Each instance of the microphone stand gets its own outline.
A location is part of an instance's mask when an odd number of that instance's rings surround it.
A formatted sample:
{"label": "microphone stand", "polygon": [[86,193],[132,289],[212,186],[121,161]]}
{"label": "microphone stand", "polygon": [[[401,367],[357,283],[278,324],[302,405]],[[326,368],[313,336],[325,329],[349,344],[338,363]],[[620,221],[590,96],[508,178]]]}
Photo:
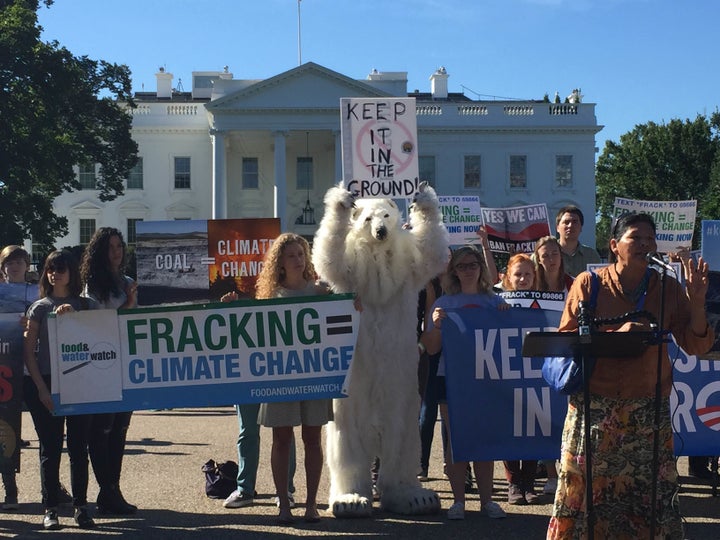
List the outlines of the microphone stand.
{"label": "microphone stand", "polygon": [[662,376],[663,351],[662,344],[666,341],[664,337],[664,318],[665,304],[664,300],[665,292],[667,270],[665,266],[661,266],[660,279],[660,308],[659,321],[656,336],[656,340],[658,344],[657,355],[654,420],[653,429],[653,449],[652,468],[651,511],[650,540],[655,538],[657,514],[657,497],[659,473],[660,415],[662,399],[662,390],[661,388]]}
{"label": "microphone stand", "polygon": [[591,328],[593,324],[593,312],[585,301],[579,303],[578,330],[580,346],[578,350],[583,377],[584,423],[584,436],[586,471],[586,488],[585,492],[586,508],[586,516],[588,532],[587,540],[594,540],[594,528],[596,520],[593,501],[592,470],[592,447],[590,426],[591,422],[590,389],[590,367],[589,354],[592,341],[591,334]]}

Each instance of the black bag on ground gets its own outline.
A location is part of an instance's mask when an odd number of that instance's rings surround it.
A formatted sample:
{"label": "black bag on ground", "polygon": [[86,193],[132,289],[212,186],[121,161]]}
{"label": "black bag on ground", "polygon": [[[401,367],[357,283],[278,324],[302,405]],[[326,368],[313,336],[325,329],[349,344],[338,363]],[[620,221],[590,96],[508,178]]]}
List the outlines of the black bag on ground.
{"label": "black bag on ground", "polygon": [[205,476],[205,490],[207,497],[217,499],[224,499],[237,489],[238,464],[233,461],[229,461],[218,463],[211,459],[202,466],[202,470]]}

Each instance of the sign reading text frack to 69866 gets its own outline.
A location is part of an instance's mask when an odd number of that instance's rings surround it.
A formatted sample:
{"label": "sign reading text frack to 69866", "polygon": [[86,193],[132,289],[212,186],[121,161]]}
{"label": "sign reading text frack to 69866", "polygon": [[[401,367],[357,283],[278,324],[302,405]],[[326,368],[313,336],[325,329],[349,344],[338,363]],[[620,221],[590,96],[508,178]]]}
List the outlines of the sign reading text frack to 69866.
{"label": "sign reading text frack to 69866", "polygon": [[341,124],[344,186],[360,198],[392,198],[411,197],[417,191],[419,182],[416,110],[414,98],[341,98]]}

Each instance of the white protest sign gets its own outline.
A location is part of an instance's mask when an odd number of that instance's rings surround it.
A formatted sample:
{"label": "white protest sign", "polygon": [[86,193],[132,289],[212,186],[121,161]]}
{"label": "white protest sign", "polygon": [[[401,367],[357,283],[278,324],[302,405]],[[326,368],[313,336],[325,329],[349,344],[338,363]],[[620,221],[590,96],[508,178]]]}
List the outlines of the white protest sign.
{"label": "white protest sign", "polygon": [[443,221],[449,234],[450,241],[449,245],[459,245],[479,243],[480,241],[477,235],[478,229],[482,224],[479,196],[439,196],[440,207],[443,217]]}
{"label": "white protest sign", "polygon": [[341,98],[341,128],[343,171],[343,181],[346,188],[360,198],[410,198],[418,190],[419,180],[416,109],[414,98]]}
{"label": "white protest sign", "polygon": [[645,201],[616,197],[614,203],[613,224],[620,215],[627,213],[646,213],[652,217],[656,225],[656,233],[657,251],[663,253],[676,252],[683,248],[691,249],[691,247],[696,215],[697,200],[677,201]]}
{"label": "white protest sign", "polygon": [[[57,360],[51,363],[51,373],[54,393],[56,387],[63,405],[69,404],[92,403],[99,401],[122,401],[122,374],[121,351],[116,311],[111,309],[84,311],[59,316],[55,315],[48,317],[49,343],[55,345],[50,356]],[[88,327],[86,321],[91,321],[92,327]]]}

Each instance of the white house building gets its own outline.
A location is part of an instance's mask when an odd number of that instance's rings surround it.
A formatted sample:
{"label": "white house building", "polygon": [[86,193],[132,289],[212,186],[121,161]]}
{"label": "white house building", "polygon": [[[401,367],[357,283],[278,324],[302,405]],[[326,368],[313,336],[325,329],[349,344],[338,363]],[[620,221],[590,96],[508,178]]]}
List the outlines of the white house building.
{"label": "white house building", "polygon": [[[69,234],[56,240],[58,246],[85,244],[98,226],[114,226],[124,232],[128,241],[133,244],[137,220],[161,220],[260,217],[280,217],[282,230],[312,236],[323,212],[322,199],[326,190],[341,179],[340,102],[341,97],[416,97],[420,174],[421,180],[428,180],[441,195],[477,195],[484,207],[502,207],[546,202],[552,219],[560,206],[576,204],[591,218],[595,212],[595,134],[600,130],[592,103],[550,103],[542,101],[478,101],[448,90],[448,74],[442,67],[430,76],[430,92],[407,91],[407,72],[373,72],[360,81],[310,62],[265,80],[235,79],[231,72],[193,72],[192,92],[179,92],[173,89],[173,75],[162,70],[156,74],[158,91],[136,93],[132,133],[139,146],[140,161],[128,179],[125,194],[113,201],[101,202],[94,190],[95,166],[78,167],[78,174],[84,189],[59,196],[54,203],[56,212],[69,218]],[[586,226],[581,241],[594,245],[594,227]]]}

